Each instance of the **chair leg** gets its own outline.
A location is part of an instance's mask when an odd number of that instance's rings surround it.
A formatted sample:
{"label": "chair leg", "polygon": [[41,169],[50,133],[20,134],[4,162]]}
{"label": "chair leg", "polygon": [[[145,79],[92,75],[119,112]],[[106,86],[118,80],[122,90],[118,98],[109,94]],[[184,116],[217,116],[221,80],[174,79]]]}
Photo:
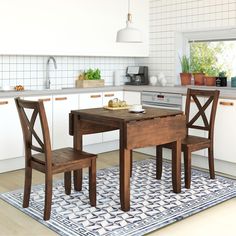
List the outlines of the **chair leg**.
{"label": "chair leg", "polygon": [[32,175],[32,168],[30,167],[26,167],[25,170],[25,174],[24,191],[23,204],[23,208],[27,208],[29,205],[30,195],[31,191]]}
{"label": "chair leg", "polygon": [[134,151],[130,150],[130,177],[132,177],[132,173],[133,161],[133,152]]}
{"label": "chair leg", "polygon": [[45,179],[45,200],[44,215],[44,219],[45,221],[50,219],[51,210],[52,198],[52,175],[50,174],[46,174]]}
{"label": "chair leg", "polygon": [[93,158],[91,162],[91,166],[89,168],[89,194],[90,202],[91,206],[96,206],[96,158]]}
{"label": "chair leg", "polygon": [[162,154],[163,156],[162,147],[160,146],[156,146],[156,179],[161,179],[162,175],[162,157],[163,159]]}
{"label": "chair leg", "polygon": [[74,186],[75,191],[81,191],[82,189],[82,180],[83,176],[82,169],[77,169],[79,170],[75,170],[73,174]]}
{"label": "chair leg", "polygon": [[211,148],[208,148],[208,159],[209,165],[210,177],[211,179],[215,179],[214,163],[214,162],[213,147],[209,147]]}
{"label": "chair leg", "polygon": [[184,150],[184,160],[185,176],[185,186],[188,190],[190,188],[191,184],[191,151],[189,149],[185,149],[187,150]]}
{"label": "chair leg", "polygon": [[64,178],[65,192],[68,196],[69,195],[71,194],[71,172],[65,172],[64,174]]}

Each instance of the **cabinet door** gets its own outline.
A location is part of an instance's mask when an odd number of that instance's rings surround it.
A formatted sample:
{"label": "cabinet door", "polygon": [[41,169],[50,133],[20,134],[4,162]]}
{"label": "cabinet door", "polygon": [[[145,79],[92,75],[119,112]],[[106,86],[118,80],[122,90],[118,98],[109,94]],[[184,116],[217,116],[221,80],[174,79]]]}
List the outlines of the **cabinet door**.
{"label": "cabinet door", "polygon": [[[103,95],[103,106],[107,106],[109,101],[110,100],[116,98],[120,99],[118,100],[123,100],[123,91],[114,91],[116,92],[112,91],[114,92],[104,92]],[[119,138],[119,130],[113,130],[115,131],[104,132],[103,135],[103,142],[113,141],[114,140],[118,140]]]}
{"label": "cabinet door", "polygon": [[[192,135],[202,137],[207,137],[207,132],[202,130],[193,129],[189,129],[189,135]],[[195,103],[193,102],[191,102],[190,109],[190,115],[189,119],[191,120],[198,111],[198,109]],[[199,155],[206,156],[207,154],[205,149],[201,150],[192,153]],[[195,123],[197,125],[204,126],[203,119],[202,121],[201,115]],[[183,110],[185,113],[186,97],[186,96],[183,96],[182,99],[182,104]],[[202,106],[204,104],[205,100],[202,96],[199,100]]]}
{"label": "cabinet door", "polygon": [[236,100],[223,99],[219,99],[216,115],[214,134],[214,148],[215,158],[218,159],[231,162],[236,162],[236,150],[235,146],[236,136]]}
{"label": "cabinet door", "polygon": [[[94,108],[98,108],[103,106],[102,101],[102,93],[85,93],[79,95],[79,109],[85,109]],[[91,144],[100,143],[102,142],[102,133],[97,133],[95,134],[84,135],[83,138],[83,145],[87,145]]]}
{"label": "cabinet door", "polygon": [[79,105],[79,99],[77,94],[71,95],[65,94],[67,95],[57,95],[53,96],[53,120],[52,124],[53,124],[52,128],[53,134],[53,149],[57,149],[65,147],[72,147],[73,145],[73,137],[69,135],[69,114],[71,110],[75,110],[79,108],[78,103]]}
{"label": "cabinet door", "polygon": [[0,101],[0,115],[1,119],[0,126],[0,160],[1,160],[18,157],[23,156],[23,138],[22,131],[19,118],[14,99],[12,98],[1,98]]}
{"label": "cabinet door", "polygon": [[[26,100],[37,101],[42,100],[44,105],[45,110],[48,124],[50,134],[51,144],[51,146],[53,142],[52,137],[52,96],[50,95],[48,96],[41,96],[27,97],[23,98]],[[42,141],[43,139],[43,137],[41,127],[39,121],[39,117],[38,115],[35,124],[35,130],[41,139]],[[30,113],[29,115],[31,115]]]}
{"label": "cabinet door", "polygon": [[124,91],[124,99],[127,103],[129,105],[137,104],[141,104],[141,93],[139,92],[128,91]]}

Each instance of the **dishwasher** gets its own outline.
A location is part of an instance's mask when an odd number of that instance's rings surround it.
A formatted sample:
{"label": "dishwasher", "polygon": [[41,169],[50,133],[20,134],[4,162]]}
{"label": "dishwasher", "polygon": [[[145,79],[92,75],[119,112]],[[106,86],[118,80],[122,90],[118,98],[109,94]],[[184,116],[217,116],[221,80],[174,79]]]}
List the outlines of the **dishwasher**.
{"label": "dishwasher", "polygon": [[141,95],[141,102],[143,106],[150,107],[158,108],[169,109],[182,110],[182,95],[180,94],[171,93],[159,92],[155,92],[143,91]]}

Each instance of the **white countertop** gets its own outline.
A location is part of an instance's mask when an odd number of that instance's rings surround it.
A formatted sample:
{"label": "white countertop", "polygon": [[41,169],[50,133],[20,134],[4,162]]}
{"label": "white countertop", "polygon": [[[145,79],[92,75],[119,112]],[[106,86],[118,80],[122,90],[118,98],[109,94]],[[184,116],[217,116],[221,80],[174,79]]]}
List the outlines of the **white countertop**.
{"label": "white countertop", "polygon": [[108,86],[92,88],[68,88],[56,90],[32,90],[18,91],[20,92],[14,91],[8,91],[0,92],[0,98],[8,98],[20,96],[25,96],[23,97],[32,96],[55,95],[65,94],[88,93],[98,92],[115,91],[135,91],[139,92],[146,91],[150,91],[168,93],[174,93],[181,94],[185,95],[187,91],[187,88],[200,89],[208,90],[212,89],[216,90],[214,89],[220,90],[220,98],[236,99],[236,88],[227,87],[223,87],[201,86],[162,86],[164,87],[156,86],[152,86],[148,85],[142,86],[122,85],[124,86]]}

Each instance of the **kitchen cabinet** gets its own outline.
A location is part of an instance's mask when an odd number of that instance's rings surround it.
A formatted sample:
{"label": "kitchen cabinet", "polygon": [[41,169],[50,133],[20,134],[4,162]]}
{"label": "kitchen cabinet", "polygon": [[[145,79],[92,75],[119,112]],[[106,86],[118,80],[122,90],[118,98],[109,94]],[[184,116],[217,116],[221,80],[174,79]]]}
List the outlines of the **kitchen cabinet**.
{"label": "kitchen cabinet", "polygon": [[[79,95],[79,109],[85,109],[94,108],[98,108],[103,106],[103,94],[102,92],[99,92],[95,93],[83,93]],[[102,139],[103,137],[102,133],[95,133],[97,134],[93,134],[83,135],[83,145],[87,145],[99,143],[102,143]]]}
{"label": "kitchen cabinet", "polygon": [[124,99],[127,103],[129,105],[137,104],[141,104],[141,94],[140,92],[128,91],[124,91]]}
{"label": "kitchen cabinet", "polygon": [[134,56],[132,57],[148,56],[149,1],[145,0],[133,1],[131,12],[133,16],[133,26],[141,31],[143,43],[116,43],[116,32],[126,26],[126,22],[128,6],[128,0],[101,0],[97,1],[91,0],[62,0],[58,1],[54,0],[42,0],[38,1],[24,0],[18,1],[0,0],[0,23],[1,33],[0,54],[11,55],[67,55],[96,56]]}
{"label": "kitchen cabinet", "polygon": [[218,104],[216,115],[214,134],[214,141],[215,159],[217,159],[236,163],[236,142],[235,144],[236,138],[236,100],[230,99],[219,99]]}
{"label": "kitchen cabinet", "polygon": [[[103,106],[107,106],[110,99],[111,100],[115,98],[118,98],[119,100],[123,100],[123,91],[113,91],[111,92],[104,92],[103,95]],[[113,141],[114,140],[118,140],[119,138],[119,130],[113,130],[115,131],[104,132],[103,135],[103,142]]]}
{"label": "kitchen cabinet", "polygon": [[0,101],[0,115],[1,119],[0,126],[0,160],[2,160],[19,157],[23,156],[23,140],[22,131],[18,114],[15,103],[14,98],[1,98]]}
{"label": "kitchen cabinet", "polygon": [[54,95],[53,98],[53,104],[52,102],[53,110],[52,108],[53,114],[52,126],[53,140],[52,145],[53,149],[57,149],[65,147],[72,147],[73,145],[73,141],[72,136],[69,135],[69,114],[71,110],[74,110],[79,109],[79,98],[78,94],[64,94],[62,95]]}
{"label": "kitchen cabinet", "polygon": [[[201,130],[193,129],[189,129],[189,134],[192,135],[202,137],[208,137],[208,132]],[[196,105],[193,101],[191,101],[190,110],[190,115],[189,119],[190,121],[193,117],[198,111],[198,109]],[[205,156],[207,156],[208,155],[205,149],[202,150],[200,150],[192,153],[195,154]],[[194,124],[201,126],[205,126],[204,125],[201,115],[196,122]],[[187,96],[182,96],[182,108],[185,113],[186,97]],[[201,104],[202,106],[205,102],[205,98],[201,97],[199,97],[199,101]]]}

